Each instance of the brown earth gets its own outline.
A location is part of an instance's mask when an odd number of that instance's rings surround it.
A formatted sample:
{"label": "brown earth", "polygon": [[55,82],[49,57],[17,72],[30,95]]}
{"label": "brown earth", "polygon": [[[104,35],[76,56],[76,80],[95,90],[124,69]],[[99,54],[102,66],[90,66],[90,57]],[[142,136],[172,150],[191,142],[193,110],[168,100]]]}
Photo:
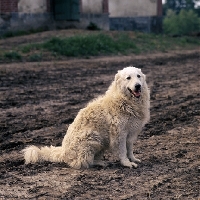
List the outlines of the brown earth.
{"label": "brown earth", "polygon": [[[79,59],[34,63],[13,63],[0,65],[0,199],[131,199],[135,200],[156,199],[200,199],[200,94],[200,50],[195,50],[188,51],[161,53],[136,56],[117,56],[87,59]],[[105,92],[118,70],[129,65],[133,65],[140,68],[147,76],[147,80],[151,90],[151,121],[144,129],[134,147],[135,155],[143,161],[137,169],[132,169],[121,167],[118,161],[112,161],[105,155],[108,164],[106,168],[96,167],[85,170],[73,170],[63,163],[52,163],[48,162],[24,165],[23,155],[19,153],[26,145],[60,145],[68,126],[73,120],[80,108],[84,107],[88,101]]]}

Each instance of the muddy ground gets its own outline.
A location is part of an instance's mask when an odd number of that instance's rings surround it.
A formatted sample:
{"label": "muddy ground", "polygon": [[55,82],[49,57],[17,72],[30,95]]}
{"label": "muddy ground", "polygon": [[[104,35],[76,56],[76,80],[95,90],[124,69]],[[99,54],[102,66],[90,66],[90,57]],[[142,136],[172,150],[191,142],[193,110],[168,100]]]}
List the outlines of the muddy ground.
{"label": "muddy ground", "polygon": [[[105,199],[131,199],[135,200],[156,199],[200,199],[200,90],[200,50],[188,51],[161,53],[136,56],[119,56],[85,59],[79,59],[34,63],[13,63],[0,65],[0,199]],[[48,162],[25,165],[21,151],[25,146],[34,144],[39,146],[48,145],[60,145],[68,126],[73,120],[80,108],[84,107],[88,101],[105,92],[118,70],[129,65],[133,65],[140,68],[147,76],[147,81],[151,89],[151,121],[144,129],[134,147],[135,155],[143,161],[137,169],[131,169],[120,166],[119,162],[105,156],[108,166],[104,168],[96,167],[85,170],[75,170],[62,163],[52,163]]]}

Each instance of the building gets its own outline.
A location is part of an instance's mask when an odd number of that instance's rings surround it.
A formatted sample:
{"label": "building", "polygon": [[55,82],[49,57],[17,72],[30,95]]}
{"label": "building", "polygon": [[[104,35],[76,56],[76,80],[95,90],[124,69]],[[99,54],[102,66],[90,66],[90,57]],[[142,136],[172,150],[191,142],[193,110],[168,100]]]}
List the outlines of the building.
{"label": "building", "polygon": [[136,30],[146,32],[161,32],[162,30],[162,0],[109,0],[109,12],[110,30]]}
{"label": "building", "polygon": [[109,21],[108,4],[108,0],[0,0],[0,34],[9,31],[36,29],[40,27],[46,27],[49,29],[77,27],[78,28],[85,28],[92,22],[98,25],[98,27],[105,30],[109,30]]}
{"label": "building", "polygon": [[65,28],[87,28],[90,23],[96,24],[100,29],[107,30],[139,30],[149,32],[157,30],[151,27],[155,25],[157,26],[161,16],[162,0],[0,0],[0,34],[10,31],[27,30],[40,28],[41,27],[50,29]]}

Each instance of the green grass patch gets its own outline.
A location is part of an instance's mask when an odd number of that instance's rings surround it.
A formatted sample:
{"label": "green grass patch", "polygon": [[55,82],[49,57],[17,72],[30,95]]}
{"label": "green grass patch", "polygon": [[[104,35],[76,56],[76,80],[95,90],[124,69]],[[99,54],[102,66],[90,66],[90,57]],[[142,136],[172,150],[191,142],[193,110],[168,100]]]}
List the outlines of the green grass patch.
{"label": "green grass patch", "polygon": [[18,52],[14,51],[12,51],[4,53],[4,58],[10,60],[21,60],[22,58],[22,57]]}
{"label": "green grass patch", "polygon": [[28,60],[31,62],[37,62],[42,61],[43,56],[42,53],[35,53],[31,55],[30,55]]}
{"label": "green grass patch", "polygon": [[159,51],[164,52],[168,50],[180,48],[185,47],[197,46],[200,42],[197,38],[193,38],[185,36],[178,38],[174,38],[169,36],[152,34],[136,33],[135,37],[131,37],[126,33],[120,33],[111,36],[106,34],[95,34],[83,36],[77,36],[66,38],[60,38],[56,37],[52,38],[48,41],[42,44],[41,44],[40,48],[44,48],[45,50],[50,51],[57,55],[70,56],[76,57],[81,56],[95,56],[102,55],[119,54],[117,53],[126,54],[133,53],[137,54],[142,53]]}
{"label": "green grass patch", "polygon": [[41,45],[39,44],[30,44],[23,46],[20,48],[21,52],[25,54],[28,53],[29,53],[36,50],[40,50],[41,49]]}
{"label": "green grass patch", "polygon": [[86,35],[78,35],[70,37],[63,38],[59,37],[53,37],[46,41],[39,43],[25,44],[15,47],[10,47],[13,49],[7,50],[0,49],[0,61],[14,61],[12,60],[19,61],[23,60],[32,61],[39,61],[51,59],[59,59],[64,56],[69,57],[82,57],[89,58],[90,56],[113,55],[121,55],[146,53],[161,52],[165,52],[171,50],[185,49],[189,49],[196,48],[200,46],[200,41],[198,37],[191,37],[187,36],[177,37],[173,37],[166,35],[147,34],[143,33],[135,32],[103,32],[91,33],[91,32]]}
{"label": "green grass patch", "polygon": [[186,49],[189,48],[198,47],[199,44],[200,46],[200,40],[196,37],[183,36],[181,37],[173,37],[165,35],[159,34],[158,35],[154,34],[146,34],[138,33],[135,40],[136,40],[136,44],[140,49],[141,52],[163,52],[179,48],[179,49],[186,48]]}
{"label": "green grass patch", "polygon": [[48,27],[39,27],[41,28],[33,29],[25,30],[13,31],[9,31],[4,34],[0,36],[0,39],[8,38],[13,37],[19,36],[28,35],[35,33],[43,32],[48,30]]}
{"label": "green grass patch", "polygon": [[68,56],[76,57],[77,56],[93,56],[110,54],[114,54],[119,52],[122,53],[128,53],[128,51],[138,53],[139,50],[135,44],[135,42],[125,35],[120,35],[116,38],[112,38],[111,36],[104,34],[92,34],[94,35],[80,36],[76,36],[67,38],[63,38],[63,39],[55,37],[44,43],[43,43],[42,47],[47,50],[61,55]]}

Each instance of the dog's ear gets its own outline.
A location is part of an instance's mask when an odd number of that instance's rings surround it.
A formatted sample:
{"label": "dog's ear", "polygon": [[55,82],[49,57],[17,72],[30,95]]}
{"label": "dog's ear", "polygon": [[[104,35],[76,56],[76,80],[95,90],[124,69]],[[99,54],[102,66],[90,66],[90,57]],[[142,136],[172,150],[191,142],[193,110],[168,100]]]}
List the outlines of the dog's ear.
{"label": "dog's ear", "polygon": [[117,82],[119,79],[120,78],[120,74],[121,70],[119,70],[117,74],[115,76],[115,81]]}
{"label": "dog's ear", "polygon": [[143,76],[145,81],[146,81],[146,75],[144,74],[142,72],[141,69],[137,69],[143,74],[141,75]]}
{"label": "dog's ear", "polygon": [[143,74],[145,82],[146,80],[146,75],[144,74]]}

